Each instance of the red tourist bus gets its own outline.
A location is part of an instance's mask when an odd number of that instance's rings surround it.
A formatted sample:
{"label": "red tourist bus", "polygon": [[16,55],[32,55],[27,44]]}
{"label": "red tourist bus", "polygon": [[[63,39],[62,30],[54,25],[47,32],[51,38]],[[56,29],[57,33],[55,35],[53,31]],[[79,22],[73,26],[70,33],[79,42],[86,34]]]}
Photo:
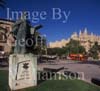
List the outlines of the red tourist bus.
{"label": "red tourist bus", "polygon": [[86,55],[80,54],[69,54],[70,59],[73,60],[86,61],[87,61],[88,57]]}

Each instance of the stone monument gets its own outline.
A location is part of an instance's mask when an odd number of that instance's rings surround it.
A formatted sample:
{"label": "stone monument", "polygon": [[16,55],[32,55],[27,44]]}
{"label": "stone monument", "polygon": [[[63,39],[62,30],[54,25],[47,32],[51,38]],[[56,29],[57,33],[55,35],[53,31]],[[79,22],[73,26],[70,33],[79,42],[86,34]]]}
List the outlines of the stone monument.
{"label": "stone monument", "polygon": [[41,25],[36,26],[32,28],[31,24],[30,23],[25,17],[26,17],[26,13],[23,14],[23,17],[20,18],[22,19],[17,20],[13,26],[12,29],[11,34],[13,37],[15,41],[14,51],[13,54],[10,55],[9,60],[9,86],[11,90],[16,90],[29,87],[34,86],[38,85],[37,84],[37,56],[33,55],[33,53],[32,53],[34,49],[35,45],[35,36],[36,38],[35,31],[40,28],[41,28]]}

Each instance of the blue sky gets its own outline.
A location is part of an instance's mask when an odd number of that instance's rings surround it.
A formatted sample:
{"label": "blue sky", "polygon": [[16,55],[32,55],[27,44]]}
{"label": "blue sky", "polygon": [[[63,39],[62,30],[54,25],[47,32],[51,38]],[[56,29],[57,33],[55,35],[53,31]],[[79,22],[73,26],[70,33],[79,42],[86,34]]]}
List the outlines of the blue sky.
{"label": "blue sky", "polygon": [[[48,42],[57,40],[61,40],[63,38],[67,39],[66,38],[70,37],[71,34],[76,31],[77,32],[79,32],[80,29],[85,29],[83,28],[87,27],[89,32],[92,32],[98,35],[100,35],[100,0],[6,0],[7,4],[6,3],[6,7],[10,8],[11,11],[15,10],[18,11],[29,11],[31,12],[36,11],[40,12],[42,11],[46,11],[48,15],[46,20],[40,20],[40,21],[36,23],[31,23],[34,25],[38,24],[42,24],[43,26],[44,27],[39,30],[43,35],[44,33],[47,37]],[[59,8],[67,13],[70,11],[71,12],[66,23],[64,23],[61,21],[65,18],[62,16],[63,17],[59,20],[55,20],[51,19],[52,15],[52,8]],[[7,12],[6,8],[4,9],[0,8],[0,17],[3,18],[7,18]]]}

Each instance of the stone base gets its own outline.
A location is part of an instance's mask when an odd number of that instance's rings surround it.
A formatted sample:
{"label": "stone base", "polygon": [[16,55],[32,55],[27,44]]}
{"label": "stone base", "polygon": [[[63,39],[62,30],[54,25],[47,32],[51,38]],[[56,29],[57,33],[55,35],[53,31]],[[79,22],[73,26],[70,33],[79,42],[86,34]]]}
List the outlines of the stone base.
{"label": "stone base", "polygon": [[9,85],[11,90],[16,90],[29,87],[34,86],[38,85],[37,84],[37,57],[32,54],[12,54],[11,56],[10,54],[9,61]]}

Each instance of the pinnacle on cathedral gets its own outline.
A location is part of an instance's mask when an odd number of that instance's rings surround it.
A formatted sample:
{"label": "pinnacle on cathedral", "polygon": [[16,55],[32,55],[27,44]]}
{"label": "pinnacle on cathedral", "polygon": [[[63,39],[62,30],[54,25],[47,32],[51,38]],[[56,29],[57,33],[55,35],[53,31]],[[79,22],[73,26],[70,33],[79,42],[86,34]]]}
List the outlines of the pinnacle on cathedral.
{"label": "pinnacle on cathedral", "polygon": [[88,34],[87,29],[87,27],[86,29],[85,27],[84,34]]}
{"label": "pinnacle on cathedral", "polygon": [[91,36],[93,36],[93,32],[91,32]]}
{"label": "pinnacle on cathedral", "polygon": [[74,35],[77,36],[78,36],[77,32],[74,32]]}
{"label": "pinnacle on cathedral", "polygon": [[82,31],[80,29],[79,35],[82,35]]}

